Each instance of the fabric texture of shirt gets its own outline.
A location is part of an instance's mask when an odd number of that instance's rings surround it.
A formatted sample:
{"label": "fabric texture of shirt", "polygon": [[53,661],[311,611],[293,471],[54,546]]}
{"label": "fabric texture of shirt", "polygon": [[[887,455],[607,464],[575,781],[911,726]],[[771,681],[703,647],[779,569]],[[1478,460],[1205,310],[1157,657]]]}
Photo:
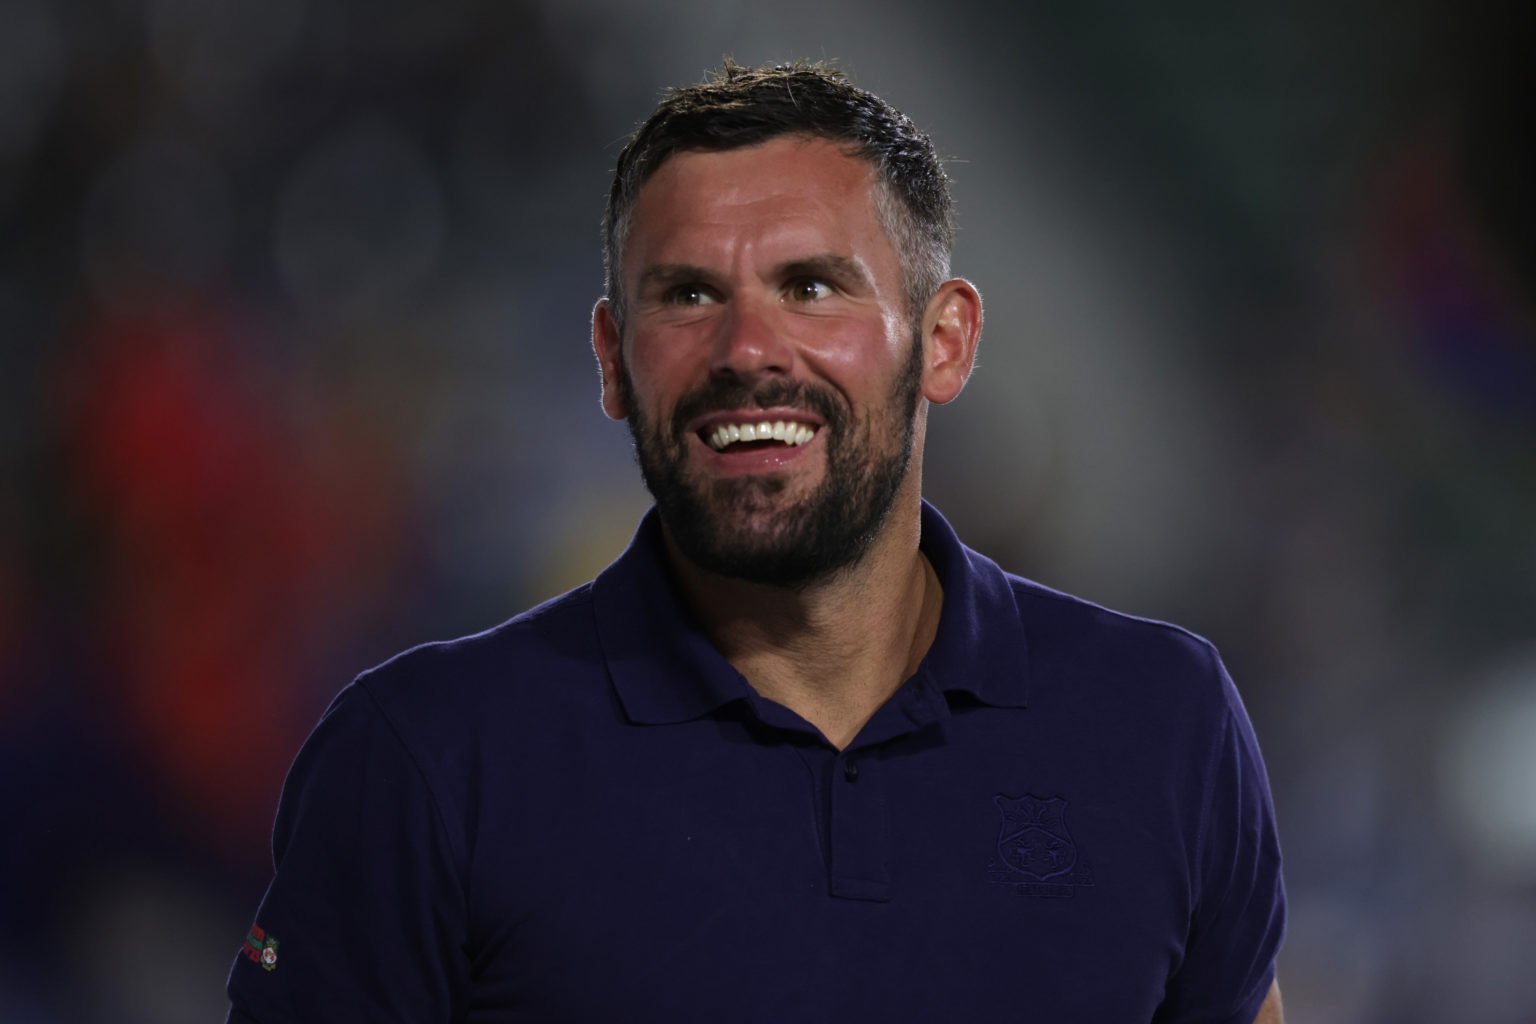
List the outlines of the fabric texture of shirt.
{"label": "fabric texture of shirt", "polygon": [[483,634],[411,650],[358,678],[337,697],[297,757],[285,784],[274,835],[275,875],[230,975],[231,1021],[478,1021],[1047,1021],[1053,1024],[1250,1024],[1269,988],[1285,922],[1280,856],[1264,765],[1240,699],[1210,644],[1176,627],[1111,612],[1008,574],[961,543],[937,511],[924,504],[922,546],[945,591],[936,638],[919,668],[840,752],[794,712],[757,694],[710,643],[671,582],[654,509],[625,553],[593,581]]}

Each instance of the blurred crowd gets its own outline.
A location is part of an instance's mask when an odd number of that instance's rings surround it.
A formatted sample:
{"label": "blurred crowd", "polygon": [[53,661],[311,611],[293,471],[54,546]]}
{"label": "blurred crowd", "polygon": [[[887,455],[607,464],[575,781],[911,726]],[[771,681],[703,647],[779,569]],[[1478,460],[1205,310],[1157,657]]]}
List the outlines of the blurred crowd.
{"label": "blurred crowd", "polygon": [[988,301],[978,375],[959,402],[932,415],[927,490],[970,542],[1013,570],[1120,609],[1183,623],[1218,642],[1245,696],[1269,763],[1285,848],[1293,919],[1280,974],[1292,1020],[1359,1024],[1534,1023],[1536,1019],[1536,532],[1536,160],[1529,37],[1514,5],[1303,3],[1264,12],[1202,2],[1185,8],[910,1],[761,5],[678,0],[629,7],[613,1],[0,0],[0,982],[0,1021],[138,1024],[220,1019],[223,979],[268,879],[270,822],[286,765],[331,697],[353,674],[416,642],[479,630],[588,577],[620,551],[646,502],[623,429],[600,416],[587,322],[602,282],[597,226],[613,158],[664,86],[696,80],[726,53],[746,62],[829,57],[931,131],[954,176],[962,229],[955,263]]}

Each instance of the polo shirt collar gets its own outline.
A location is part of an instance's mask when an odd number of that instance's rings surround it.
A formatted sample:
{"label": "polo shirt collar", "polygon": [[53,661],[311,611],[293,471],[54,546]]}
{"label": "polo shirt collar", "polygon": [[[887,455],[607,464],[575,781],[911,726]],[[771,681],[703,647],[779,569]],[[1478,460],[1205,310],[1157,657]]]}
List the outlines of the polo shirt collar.
{"label": "polo shirt collar", "polygon": [[945,591],[940,620],[934,640],[917,673],[946,694],[963,692],[991,706],[1023,708],[1028,706],[1028,647],[1025,627],[1011,578],[991,559],[965,546],[945,518],[926,500],[922,503],[920,547],[931,563]]}
{"label": "polo shirt collar", "polygon": [[658,513],[654,505],[645,515],[624,554],[595,578],[592,593],[599,642],[614,686],[628,718],[638,724],[666,724],[697,719],[734,700],[750,700],[752,689],[713,645],[684,602],[669,567]]}
{"label": "polo shirt collar", "polygon": [[[647,511],[626,551],[594,580],[592,594],[599,642],[617,695],[628,718],[638,724],[666,724],[698,719],[735,700],[755,706],[761,701],[745,680],[716,649],[685,604],[670,571],[657,509]],[[908,686],[925,692],[964,693],[983,703],[1003,707],[1027,707],[1027,643],[1010,579],[989,559],[965,547],[937,509],[923,501],[921,545],[945,591],[936,639]]]}

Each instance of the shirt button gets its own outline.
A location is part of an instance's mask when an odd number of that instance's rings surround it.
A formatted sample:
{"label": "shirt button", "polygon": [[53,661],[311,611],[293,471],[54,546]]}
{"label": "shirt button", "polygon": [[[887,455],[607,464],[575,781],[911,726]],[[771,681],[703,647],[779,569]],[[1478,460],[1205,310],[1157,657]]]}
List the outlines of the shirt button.
{"label": "shirt button", "polygon": [[857,763],[852,760],[846,760],[844,766],[844,773],[846,781],[850,782],[855,782],[858,777],[859,771]]}

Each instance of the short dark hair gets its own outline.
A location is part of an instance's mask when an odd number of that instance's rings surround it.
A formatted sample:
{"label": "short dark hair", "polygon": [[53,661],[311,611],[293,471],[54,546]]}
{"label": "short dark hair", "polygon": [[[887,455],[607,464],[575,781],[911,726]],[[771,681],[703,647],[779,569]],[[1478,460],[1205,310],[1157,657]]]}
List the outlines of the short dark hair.
{"label": "short dark hair", "polygon": [[801,62],[756,68],[743,67],[728,59],[701,84],[670,89],[651,116],[636,130],[618,157],[603,224],[607,294],[615,321],[622,324],[625,315],[620,263],[634,203],[642,186],[671,155],[688,151],[724,151],[756,145],[780,136],[801,135],[846,144],[848,154],[869,161],[877,177],[876,212],[900,259],[909,314],[915,321],[949,273],[954,234],[953,206],[948,179],[930,139],[906,116],[878,97],[852,84],[843,72],[822,63]]}

